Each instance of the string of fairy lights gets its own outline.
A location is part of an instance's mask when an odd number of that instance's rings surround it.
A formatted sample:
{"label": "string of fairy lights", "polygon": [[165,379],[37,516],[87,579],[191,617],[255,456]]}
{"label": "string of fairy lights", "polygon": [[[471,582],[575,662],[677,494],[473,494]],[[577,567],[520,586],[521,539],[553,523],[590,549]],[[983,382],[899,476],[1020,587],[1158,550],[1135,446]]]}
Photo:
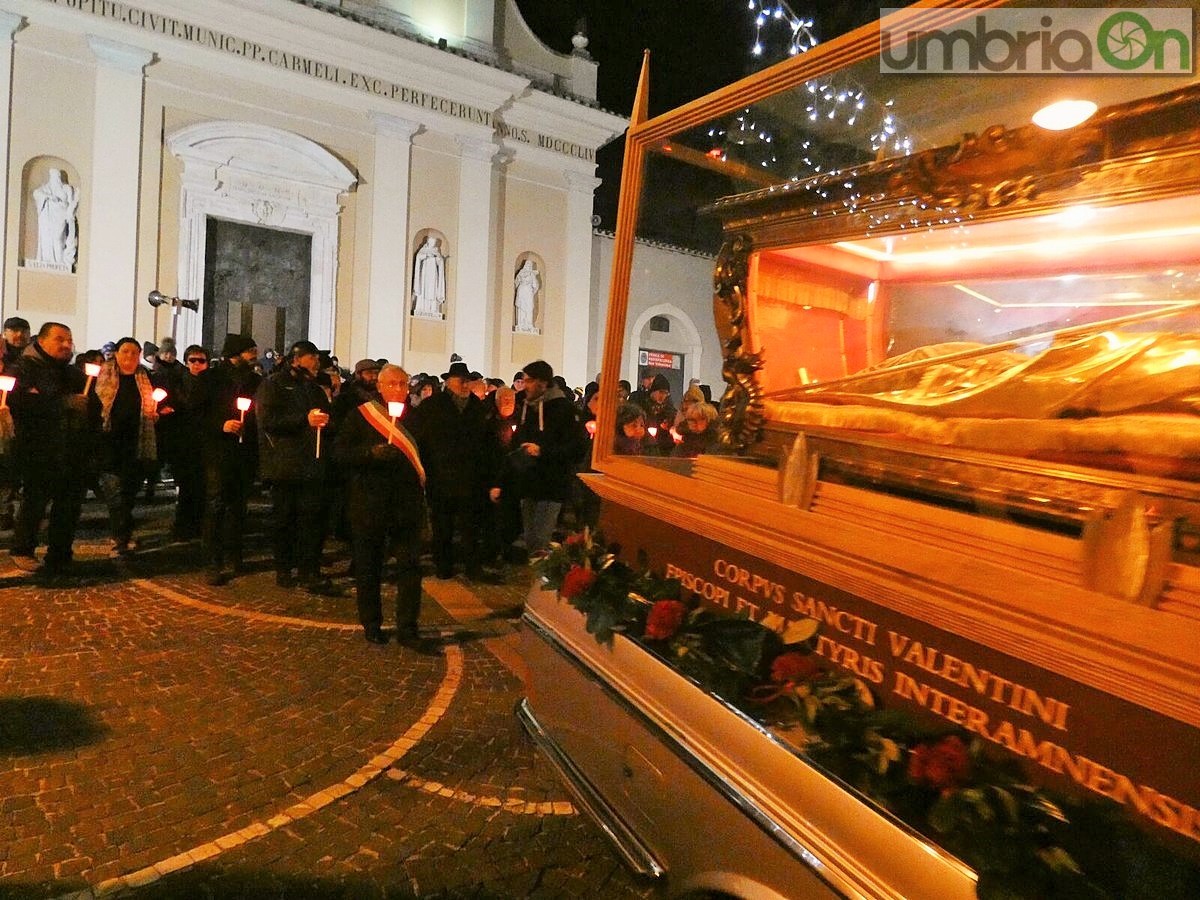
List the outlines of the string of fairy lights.
{"label": "string of fairy lights", "polygon": [[[869,143],[871,155],[907,155],[914,150],[914,140],[895,113],[892,99],[877,100],[861,85],[841,72],[808,82],[804,87],[807,122],[792,122],[790,130],[798,130],[792,145],[782,150],[768,114],[747,107],[726,122],[709,127],[707,135],[711,142],[709,155],[727,162],[731,154],[741,164],[770,171],[778,166],[781,153],[786,153],[788,161],[799,170],[789,174],[792,183],[812,175],[837,174],[840,168],[863,161],[844,158],[855,146],[864,154],[862,144]],[[769,64],[780,52],[792,57],[807,52],[818,45],[813,19],[797,15],[785,0],[747,0],[747,10],[754,20],[754,42],[750,50],[752,56]],[[812,187],[821,197],[829,197],[822,188]],[[857,201],[853,194],[847,204]]]}

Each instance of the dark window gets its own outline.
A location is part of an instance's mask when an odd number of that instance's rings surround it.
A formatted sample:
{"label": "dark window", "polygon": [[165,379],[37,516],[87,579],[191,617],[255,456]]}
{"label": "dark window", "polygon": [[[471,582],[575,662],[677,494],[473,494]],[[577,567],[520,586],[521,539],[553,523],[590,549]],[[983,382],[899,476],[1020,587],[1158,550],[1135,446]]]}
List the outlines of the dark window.
{"label": "dark window", "polygon": [[653,316],[649,322],[649,328],[651,332],[668,333],[670,330],[670,321],[668,317],[664,316]]}

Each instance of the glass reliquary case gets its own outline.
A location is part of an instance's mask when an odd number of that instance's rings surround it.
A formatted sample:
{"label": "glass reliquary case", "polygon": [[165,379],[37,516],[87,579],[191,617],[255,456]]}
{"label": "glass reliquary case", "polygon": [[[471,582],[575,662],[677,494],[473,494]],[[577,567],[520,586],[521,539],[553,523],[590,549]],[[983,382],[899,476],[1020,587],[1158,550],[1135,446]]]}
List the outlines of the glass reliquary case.
{"label": "glass reliquary case", "polygon": [[[712,310],[721,353],[720,452],[779,466],[779,495],[802,500],[818,481],[849,484],[1077,536],[1132,516],[1161,561],[1200,560],[1200,87],[1191,71],[1154,75],[884,74],[874,54],[848,67],[817,72],[775,92],[770,86],[718,116],[711,101],[649,123],[641,141],[639,230],[651,229],[663,220],[713,256]],[[647,337],[628,338],[622,372],[641,373],[630,356]],[[1082,107],[1075,120],[1047,120],[1045,116]],[[640,247],[634,247],[632,298],[638,285]]]}

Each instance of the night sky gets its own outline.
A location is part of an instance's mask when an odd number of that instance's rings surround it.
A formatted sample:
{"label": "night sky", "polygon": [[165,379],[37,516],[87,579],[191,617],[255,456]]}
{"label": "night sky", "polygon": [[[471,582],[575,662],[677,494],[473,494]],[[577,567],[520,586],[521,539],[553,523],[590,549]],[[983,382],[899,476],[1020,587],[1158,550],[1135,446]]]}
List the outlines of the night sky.
{"label": "night sky", "polygon": [[[744,0],[544,0],[515,0],[526,21],[543,43],[560,52],[569,52],[577,20],[586,18],[590,53],[599,65],[597,99],[601,107],[624,116],[630,113],[644,48],[651,50],[649,114],[655,116],[724,86],[765,65],[785,58],[786,49],[778,39],[766,44],[766,53],[759,59],[749,53],[754,40],[753,19]],[[638,232],[645,237],[712,251],[712,235],[698,228],[687,205],[686,192],[675,190],[652,199],[656,215],[642,217]],[[903,3],[844,0],[837,2],[791,2],[790,7],[797,16],[814,19],[814,32],[822,42],[878,17],[879,8]],[[625,143],[622,138],[601,149],[598,158],[598,174],[603,182],[596,195],[595,211],[601,218],[601,227],[611,230],[615,224],[621,162]]]}

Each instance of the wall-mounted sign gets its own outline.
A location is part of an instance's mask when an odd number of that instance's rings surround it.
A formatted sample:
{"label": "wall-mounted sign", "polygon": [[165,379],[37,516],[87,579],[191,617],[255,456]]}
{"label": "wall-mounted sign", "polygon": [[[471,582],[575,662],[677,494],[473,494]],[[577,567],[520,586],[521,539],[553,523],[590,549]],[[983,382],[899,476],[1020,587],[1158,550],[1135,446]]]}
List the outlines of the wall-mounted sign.
{"label": "wall-mounted sign", "polygon": [[644,359],[638,360],[642,365],[662,369],[676,369],[680,367],[680,361],[681,357],[677,354],[666,352],[649,350],[651,351],[643,351]]}

